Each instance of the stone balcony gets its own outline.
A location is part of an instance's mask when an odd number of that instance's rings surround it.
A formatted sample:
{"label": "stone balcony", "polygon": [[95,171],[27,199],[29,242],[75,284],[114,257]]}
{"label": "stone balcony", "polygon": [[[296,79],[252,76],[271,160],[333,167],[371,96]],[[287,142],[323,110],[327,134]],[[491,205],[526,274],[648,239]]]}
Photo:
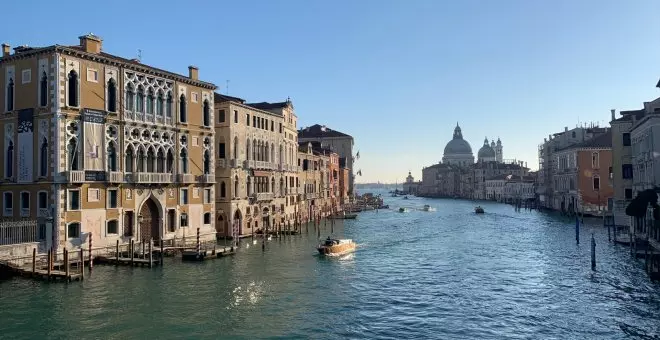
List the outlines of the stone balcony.
{"label": "stone balcony", "polygon": [[215,175],[211,174],[204,174],[199,176],[198,177],[198,181],[201,183],[205,183],[210,184],[215,183]]}
{"label": "stone balcony", "polygon": [[177,182],[187,184],[191,184],[195,182],[195,180],[194,175],[190,174],[178,174],[177,177]]}
{"label": "stone balcony", "polygon": [[231,159],[230,162],[230,166],[231,168],[235,168],[240,167],[240,163],[241,164],[239,160],[235,159]]}
{"label": "stone balcony", "polygon": [[85,182],[85,172],[81,170],[74,170],[72,171],[68,171],[67,174],[67,178],[69,183],[81,183]]}
{"label": "stone balcony", "polygon": [[256,196],[257,201],[269,201],[273,199],[274,195],[273,193],[257,193]]}
{"label": "stone balcony", "polygon": [[126,182],[133,183],[140,183],[144,184],[153,183],[173,183],[173,175],[169,173],[162,173],[140,172],[135,173],[127,174],[126,173],[125,178]]}
{"label": "stone balcony", "polygon": [[107,171],[106,174],[106,181],[110,183],[122,183],[124,179],[124,176],[122,172],[116,171]]}
{"label": "stone balcony", "polygon": [[305,195],[305,199],[309,200],[310,199],[314,199],[318,198],[318,193],[306,193]]}
{"label": "stone balcony", "polygon": [[253,160],[246,160],[244,161],[243,162],[243,167],[246,169],[255,168],[255,161]]}
{"label": "stone balcony", "polygon": [[37,215],[37,217],[50,217],[50,209],[46,208],[38,208]]}

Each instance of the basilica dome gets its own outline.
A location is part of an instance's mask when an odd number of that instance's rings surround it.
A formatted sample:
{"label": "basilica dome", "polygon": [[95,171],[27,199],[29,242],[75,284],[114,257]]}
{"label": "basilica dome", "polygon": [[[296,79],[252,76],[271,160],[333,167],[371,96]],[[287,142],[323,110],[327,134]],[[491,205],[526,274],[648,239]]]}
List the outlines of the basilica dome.
{"label": "basilica dome", "polygon": [[454,131],[453,139],[448,142],[444,150],[444,156],[459,155],[472,154],[472,150],[469,143],[463,139],[460,127],[457,125]]}
{"label": "basilica dome", "polygon": [[479,149],[478,153],[478,157],[479,159],[488,158],[494,158],[496,157],[496,153],[492,146],[488,145],[488,140],[486,139],[483,146]]}

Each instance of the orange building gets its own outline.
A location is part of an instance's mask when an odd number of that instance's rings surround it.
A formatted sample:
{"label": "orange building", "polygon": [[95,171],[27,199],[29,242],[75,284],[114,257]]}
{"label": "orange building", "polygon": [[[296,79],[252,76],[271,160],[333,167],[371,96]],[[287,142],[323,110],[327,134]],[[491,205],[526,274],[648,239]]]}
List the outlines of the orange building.
{"label": "orange building", "polygon": [[598,215],[602,214],[608,208],[608,200],[612,198],[614,193],[611,179],[612,169],[612,153],[611,149],[612,141],[611,130],[587,141],[556,151],[556,169],[553,179],[560,203],[560,209],[564,211]]}

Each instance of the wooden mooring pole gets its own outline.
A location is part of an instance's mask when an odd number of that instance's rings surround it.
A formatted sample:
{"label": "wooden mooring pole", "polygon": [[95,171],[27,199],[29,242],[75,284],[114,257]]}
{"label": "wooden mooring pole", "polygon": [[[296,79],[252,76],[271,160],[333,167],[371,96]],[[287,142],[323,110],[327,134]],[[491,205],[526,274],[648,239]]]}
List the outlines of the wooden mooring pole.
{"label": "wooden mooring pole", "polygon": [[52,255],[53,251],[51,248],[48,252],[47,265],[47,274],[49,281],[51,277],[52,265]]}
{"label": "wooden mooring pole", "polygon": [[150,238],[149,245],[149,267],[152,268],[153,264],[153,251],[152,246],[153,242],[153,238]]}
{"label": "wooden mooring pole", "polygon": [[116,264],[119,264],[120,250],[119,240],[116,240],[116,252],[115,256],[116,260]]}
{"label": "wooden mooring pole", "polygon": [[84,249],[85,248],[81,247],[80,252],[80,264],[79,271],[80,269],[81,280],[85,279],[84,278]]}
{"label": "wooden mooring pole", "polygon": [[596,253],[595,251],[596,247],[596,243],[593,232],[592,234],[591,241],[591,269],[594,270],[596,269]]}
{"label": "wooden mooring pole", "polygon": [[132,267],[134,264],[134,253],[135,255],[134,248],[134,240],[131,240],[130,245],[130,260]]}
{"label": "wooden mooring pole", "polygon": [[164,258],[164,242],[162,238],[160,241],[160,263],[161,267],[163,266]]}
{"label": "wooden mooring pole", "polygon": [[34,248],[32,254],[32,273],[34,274],[36,271],[36,248]]}
{"label": "wooden mooring pole", "polygon": [[65,279],[68,280],[69,276],[69,259],[68,255],[69,255],[68,251],[65,247],[64,250],[64,263],[65,275]]}
{"label": "wooden mooring pole", "polygon": [[93,262],[92,245],[92,233],[90,233],[89,236],[89,268],[90,272],[92,271],[93,267]]}

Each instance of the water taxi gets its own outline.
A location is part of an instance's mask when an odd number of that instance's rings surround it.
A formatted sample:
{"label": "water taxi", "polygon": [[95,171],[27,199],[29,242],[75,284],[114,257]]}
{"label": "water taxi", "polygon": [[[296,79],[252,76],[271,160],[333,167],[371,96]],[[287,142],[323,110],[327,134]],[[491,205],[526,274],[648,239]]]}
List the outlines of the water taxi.
{"label": "water taxi", "polygon": [[337,256],[349,253],[355,251],[357,245],[350,239],[331,239],[329,236],[325,241],[318,245],[317,249],[321,255],[332,256]]}
{"label": "water taxi", "polygon": [[424,211],[430,212],[432,211],[436,211],[436,208],[432,207],[429,205],[424,205],[423,210]]}
{"label": "water taxi", "polygon": [[475,208],[475,213],[478,214],[484,214],[484,209],[482,207],[478,206],[476,207]]}

